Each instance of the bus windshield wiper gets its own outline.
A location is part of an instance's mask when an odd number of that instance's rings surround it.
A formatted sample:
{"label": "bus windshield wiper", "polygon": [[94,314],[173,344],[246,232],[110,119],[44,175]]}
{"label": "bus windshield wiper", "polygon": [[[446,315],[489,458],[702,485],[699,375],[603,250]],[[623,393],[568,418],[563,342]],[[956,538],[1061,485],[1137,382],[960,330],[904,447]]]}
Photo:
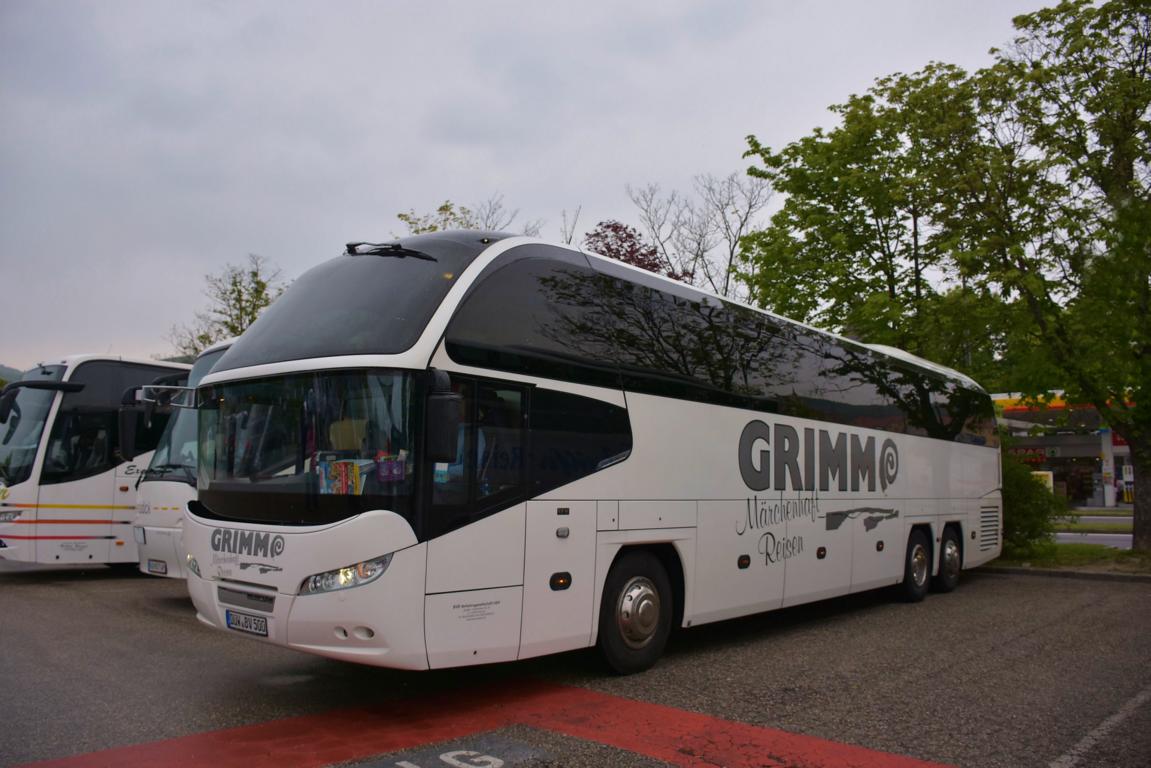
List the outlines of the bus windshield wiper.
{"label": "bus windshield wiper", "polygon": [[379,243],[353,242],[346,245],[348,255],[364,255],[387,256],[402,258],[411,257],[435,262],[437,259],[425,253],[411,249],[405,248],[399,243]]}

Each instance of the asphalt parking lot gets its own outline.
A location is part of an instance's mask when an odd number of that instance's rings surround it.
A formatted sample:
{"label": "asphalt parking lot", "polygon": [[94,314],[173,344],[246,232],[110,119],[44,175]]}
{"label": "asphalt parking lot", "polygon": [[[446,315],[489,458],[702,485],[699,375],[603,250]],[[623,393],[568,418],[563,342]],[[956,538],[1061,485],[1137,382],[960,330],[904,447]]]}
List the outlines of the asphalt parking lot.
{"label": "asphalt parking lot", "polygon": [[892,765],[1017,766],[1147,766],[1151,757],[1151,583],[965,572],[959,591],[905,606],[880,591],[685,631],[674,636],[662,662],[644,675],[609,677],[593,650],[512,664],[421,673],[377,669],[321,659],[208,629],[197,622],[182,583],[98,568],[87,570],[31,569],[0,563],[0,766],[55,760],[60,765],[275,765],[420,766]]}

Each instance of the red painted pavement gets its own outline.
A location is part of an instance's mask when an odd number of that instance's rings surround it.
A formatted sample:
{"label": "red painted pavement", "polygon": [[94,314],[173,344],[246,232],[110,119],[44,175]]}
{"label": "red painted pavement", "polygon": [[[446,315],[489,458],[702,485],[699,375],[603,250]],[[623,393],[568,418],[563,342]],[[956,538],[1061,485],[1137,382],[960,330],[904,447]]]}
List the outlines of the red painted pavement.
{"label": "red painted pavement", "polygon": [[462,690],[415,700],[389,702],[381,705],[291,718],[32,764],[39,768],[86,768],[98,766],[125,768],[314,768],[396,752],[520,724],[615,747],[681,766],[708,766],[784,768],[941,768],[938,764],[653,704],[626,699],[579,688],[532,682],[512,684],[497,693]]}

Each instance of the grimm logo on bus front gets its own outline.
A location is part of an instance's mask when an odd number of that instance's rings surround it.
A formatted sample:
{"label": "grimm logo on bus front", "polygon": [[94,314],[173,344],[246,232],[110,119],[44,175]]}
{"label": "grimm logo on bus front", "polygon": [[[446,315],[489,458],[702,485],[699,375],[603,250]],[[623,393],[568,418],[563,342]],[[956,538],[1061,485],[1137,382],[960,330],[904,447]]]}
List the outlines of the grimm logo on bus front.
{"label": "grimm logo on bus front", "polygon": [[282,554],[285,548],[284,536],[245,530],[213,529],[210,539],[210,546],[213,551],[217,552],[258,557],[269,557],[274,558]]}
{"label": "grimm logo on bus front", "polygon": [[777,423],[773,426],[755,419],[744,427],[739,442],[739,466],[744,483],[753,491],[774,490],[830,491],[876,491],[877,481],[884,492],[894,483],[899,469],[898,449],[892,439],[884,440],[877,453],[875,436],[863,437],[853,432],[832,432],[807,428],[800,431],[788,425]]}

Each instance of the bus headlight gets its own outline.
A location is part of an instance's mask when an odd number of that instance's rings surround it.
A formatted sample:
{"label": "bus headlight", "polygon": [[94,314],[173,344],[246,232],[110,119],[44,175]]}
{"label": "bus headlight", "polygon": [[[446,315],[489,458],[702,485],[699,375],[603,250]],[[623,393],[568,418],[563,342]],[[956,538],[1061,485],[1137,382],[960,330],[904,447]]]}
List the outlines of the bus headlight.
{"label": "bus headlight", "polygon": [[18,510],[12,510],[8,511],[0,511],[0,522],[10,522],[15,520],[21,516],[22,511]]}
{"label": "bus headlight", "polygon": [[307,577],[302,583],[299,590],[299,595],[315,594],[335,591],[364,585],[376,580],[384,573],[390,564],[394,554],[390,553],[380,557]]}

